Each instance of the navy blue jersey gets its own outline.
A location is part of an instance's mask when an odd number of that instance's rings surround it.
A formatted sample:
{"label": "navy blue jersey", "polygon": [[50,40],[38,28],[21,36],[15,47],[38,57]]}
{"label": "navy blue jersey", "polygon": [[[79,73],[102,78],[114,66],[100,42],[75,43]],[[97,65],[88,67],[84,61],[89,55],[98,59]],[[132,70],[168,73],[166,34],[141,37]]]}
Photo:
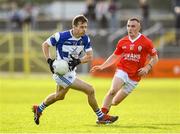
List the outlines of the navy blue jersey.
{"label": "navy blue jersey", "polygon": [[86,35],[82,36],[79,38],[75,38],[72,34],[72,30],[67,30],[69,31],[59,32],[58,32],[54,34],[45,41],[51,46],[56,47],[56,58],[59,59],[63,59],[67,61],[69,61],[70,57],[70,53],[73,57],[78,58],[79,58],[79,56],[83,51],[85,52],[92,51],[91,43],[90,42],[90,38]]}

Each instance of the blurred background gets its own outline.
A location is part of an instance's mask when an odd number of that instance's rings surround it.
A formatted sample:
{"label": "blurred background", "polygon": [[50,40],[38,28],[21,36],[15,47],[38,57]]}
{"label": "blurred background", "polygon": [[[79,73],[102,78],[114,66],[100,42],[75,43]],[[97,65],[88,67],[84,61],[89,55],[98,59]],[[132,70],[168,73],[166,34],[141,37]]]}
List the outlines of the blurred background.
{"label": "blurred background", "polygon": [[[42,52],[41,45],[49,36],[58,31],[68,30],[71,26],[71,22],[74,16],[80,14],[84,14],[89,20],[88,36],[90,35],[94,52],[94,60],[89,64],[79,66],[77,71],[82,74],[88,74],[91,66],[93,65],[102,63],[114,50],[118,40],[126,34],[126,25],[127,19],[133,16],[138,17],[142,20],[142,33],[152,39],[156,48],[157,48],[160,60],[148,77],[180,77],[180,0],[162,0],[150,0],[74,0],[1,0],[0,3],[0,74],[11,75],[17,73],[21,73],[27,75],[34,74],[42,74],[49,73],[49,69]],[[101,72],[97,72],[91,75],[96,76],[111,77],[115,69],[115,65]]]}

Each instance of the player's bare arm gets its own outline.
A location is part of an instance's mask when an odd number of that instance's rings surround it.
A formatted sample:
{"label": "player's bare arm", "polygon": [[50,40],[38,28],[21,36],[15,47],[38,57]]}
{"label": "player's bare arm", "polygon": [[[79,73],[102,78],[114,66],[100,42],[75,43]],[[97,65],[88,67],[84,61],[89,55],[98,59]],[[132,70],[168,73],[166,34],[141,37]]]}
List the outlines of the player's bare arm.
{"label": "player's bare arm", "polygon": [[156,54],[155,56],[151,56],[151,58],[148,64],[142,68],[141,67],[138,71],[139,73],[138,74],[139,76],[143,76],[147,75],[152,68],[158,61],[158,57]]}
{"label": "player's bare arm", "polygon": [[48,43],[44,42],[42,45],[42,47],[43,53],[47,61],[47,59],[52,57],[50,55],[49,47]]}
{"label": "player's bare arm", "polygon": [[84,56],[80,59],[81,61],[81,63],[86,63],[92,60],[93,56],[93,51],[90,51],[86,52]]}
{"label": "player's bare arm", "polygon": [[112,54],[102,65],[98,65],[93,67],[90,71],[90,72],[94,72],[98,70],[102,70],[112,65],[117,61],[119,56],[118,56],[114,54]]}
{"label": "player's bare arm", "polygon": [[151,68],[157,63],[159,59],[158,60],[158,55],[154,55],[156,56],[152,56],[150,61],[149,61],[148,65],[152,67]]}

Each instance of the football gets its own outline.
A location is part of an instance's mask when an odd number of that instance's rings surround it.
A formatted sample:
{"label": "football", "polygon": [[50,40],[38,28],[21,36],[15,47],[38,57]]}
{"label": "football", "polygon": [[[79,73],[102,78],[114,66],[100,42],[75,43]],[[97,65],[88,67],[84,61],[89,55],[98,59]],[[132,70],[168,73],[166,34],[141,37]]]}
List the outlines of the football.
{"label": "football", "polygon": [[56,60],[54,61],[52,66],[53,66],[54,70],[54,74],[55,73],[59,75],[63,75],[66,74],[69,70],[69,66],[67,61],[60,59],[62,60]]}

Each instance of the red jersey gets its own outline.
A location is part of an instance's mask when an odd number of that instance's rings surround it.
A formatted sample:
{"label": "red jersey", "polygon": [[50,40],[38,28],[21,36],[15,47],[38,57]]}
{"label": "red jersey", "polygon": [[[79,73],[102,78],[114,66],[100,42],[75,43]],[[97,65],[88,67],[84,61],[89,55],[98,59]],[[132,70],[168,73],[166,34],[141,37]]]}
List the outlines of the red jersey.
{"label": "red jersey", "polygon": [[118,68],[128,73],[129,78],[135,81],[140,81],[141,77],[139,76],[138,75],[138,70],[143,67],[144,67],[145,63],[147,59],[148,55],[153,56],[157,54],[156,50],[153,45],[152,41],[145,36],[141,34],[139,34],[137,38],[133,40],[132,40],[127,36],[126,36],[120,40],[119,41],[117,45],[116,49],[114,52],[115,55],[122,55],[122,56],[119,63],[117,65]]}

